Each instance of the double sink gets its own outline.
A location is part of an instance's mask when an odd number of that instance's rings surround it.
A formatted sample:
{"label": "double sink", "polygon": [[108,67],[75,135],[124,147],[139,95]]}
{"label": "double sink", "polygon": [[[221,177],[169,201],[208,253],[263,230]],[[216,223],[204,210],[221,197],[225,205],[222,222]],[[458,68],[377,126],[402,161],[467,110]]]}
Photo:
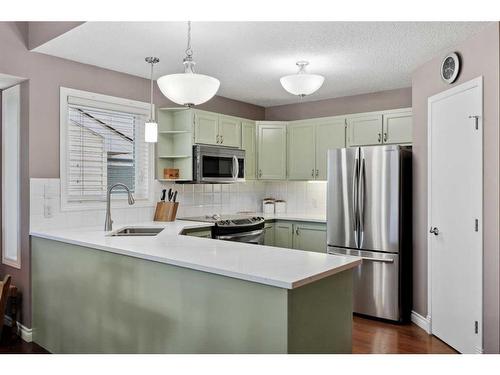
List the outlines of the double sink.
{"label": "double sink", "polygon": [[126,227],[109,235],[110,236],[126,237],[137,236],[155,236],[165,229],[166,228],[160,227]]}

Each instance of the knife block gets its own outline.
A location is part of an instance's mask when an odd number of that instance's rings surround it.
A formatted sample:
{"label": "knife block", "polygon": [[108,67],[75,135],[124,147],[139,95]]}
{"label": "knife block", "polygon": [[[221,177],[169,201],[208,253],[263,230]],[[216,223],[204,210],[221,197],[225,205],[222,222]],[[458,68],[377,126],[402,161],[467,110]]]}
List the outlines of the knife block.
{"label": "knife block", "polygon": [[177,202],[165,202],[161,201],[163,202],[157,202],[156,208],[154,216],[154,221],[164,221],[166,222],[175,221],[178,207],[179,203]]}

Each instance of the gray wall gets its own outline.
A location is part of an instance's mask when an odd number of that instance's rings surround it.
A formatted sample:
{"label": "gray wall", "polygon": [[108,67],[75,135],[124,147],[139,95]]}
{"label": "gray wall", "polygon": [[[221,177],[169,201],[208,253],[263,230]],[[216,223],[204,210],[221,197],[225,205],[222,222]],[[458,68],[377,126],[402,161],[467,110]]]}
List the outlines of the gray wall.
{"label": "gray wall", "polygon": [[35,48],[45,43],[50,40],[55,38],[80,25],[85,22],[43,22],[29,22],[28,27],[28,47],[30,50]]}
{"label": "gray wall", "polygon": [[[28,51],[29,27],[27,22],[0,22],[0,73],[28,79],[22,86],[22,131],[23,143],[21,165],[23,178],[21,198],[24,203],[21,209],[22,232],[21,271],[0,263],[0,274],[9,273],[13,275],[14,283],[23,291],[23,307],[22,322],[26,327],[31,327],[30,274],[29,227],[29,177],[50,178],[59,178],[59,87],[62,86],[143,101],[149,101],[149,81],[142,78],[33,52]],[[265,108],[217,96],[199,108],[257,120],[264,120]],[[157,106],[175,106],[156,89],[154,95],[154,101]],[[43,38],[50,38],[48,29]],[[38,32],[41,25],[34,25]]]}
{"label": "gray wall", "polygon": [[378,92],[316,101],[291,104],[265,108],[265,114],[266,120],[295,120],[339,115],[400,108],[411,107],[412,103],[412,92],[411,87],[398,89]]}
{"label": "gray wall", "polygon": [[496,23],[474,37],[450,50],[458,51],[462,57],[462,71],[457,81],[451,86],[442,81],[439,74],[441,62],[447,51],[421,66],[412,73],[413,122],[413,164],[414,184],[413,188],[414,200],[413,204],[414,216],[413,236],[414,260],[414,309],[423,316],[427,316],[427,238],[428,234],[427,211],[427,101],[428,97],[474,78],[482,75],[484,80],[484,231],[484,347],[487,353],[496,353],[500,352],[499,333],[499,305],[500,301],[499,278],[499,117],[499,25]]}

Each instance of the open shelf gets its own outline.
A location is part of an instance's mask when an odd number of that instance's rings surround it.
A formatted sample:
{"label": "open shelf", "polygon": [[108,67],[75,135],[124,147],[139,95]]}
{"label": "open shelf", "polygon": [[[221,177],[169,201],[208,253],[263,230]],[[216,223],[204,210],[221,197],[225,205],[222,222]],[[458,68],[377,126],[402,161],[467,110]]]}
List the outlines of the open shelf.
{"label": "open shelf", "polygon": [[177,159],[190,158],[193,156],[191,155],[161,155],[157,157],[161,159]]}

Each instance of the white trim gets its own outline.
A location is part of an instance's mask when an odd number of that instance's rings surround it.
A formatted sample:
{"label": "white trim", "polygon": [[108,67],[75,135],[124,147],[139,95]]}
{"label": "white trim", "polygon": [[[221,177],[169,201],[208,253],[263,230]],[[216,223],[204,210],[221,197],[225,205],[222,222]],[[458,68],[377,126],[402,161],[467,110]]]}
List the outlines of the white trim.
{"label": "white trim", "polygon": [[[21,323],[17,322],[17,330],[16,334],[20,336],[24,341],[29,343],[33,341],[33,330],[32,328],[28,328],[21,324]],[[12,318],[6,315],[4,318],[4,322],[6,326],[12,327]]]}
{"label": "white trim", "polygon": [[[106,201],[98,202],[67,202],[66,181],[66,172],[67,168],[66,161],[66,150],[68,102],[68,97],[79,98],[80,100],[97,101],[104,103],[109,103],[114,109],[118,105],[131,107],[149,116],[151,107],[149,103],[95,93],[63,87],[60,87],[60,198],[61,211],[73,211],[99,209],[105,209],[106,205]],[[154,181],[155,171],[154,167],[155,163],[154,144],[148,144],[150,156],[149,174],[151,180],[149,184],[149,191],[146,199],[136,199],[136,207],[144,207],[154,205]],[[121,198],[113,197],[112,202],[112,207],[128,207],[128,203],[126,198]]]}
{"label": "white trim", "polygon": [[[480,76],[429,97],[427,101],[427,191],[427,228],[431,227],[431,212],[430,208],[432,204],[431,197],[431,181],[429,177],[431,175],[432,165],[431,157],[432,151],[431,133],[430,129],[432,118],[430,108],[432,103],[439,101],[443,99],[474,87],[479,87],[481,92],[481,100],[483,107],[479,116],[479,128],[484,136],[483,127],[484,105],[483,76]],[[429,323],[429,333],[432,334],[432,296],[431,292],[432,286],[432,276],[431,271],[432,267],[431,246],[431,238],[428,234],[427,239],[427,308]],[[482,302],[481,309],[481,319],[479,323],[479,334],[481,337],[481,345],[484,341],[483,328],[484,300],[483,295],[484,285],[483,287],[484,275],[483,270],[481,270],[481,298]],[[482,232],[483,225],[484,211],[481,214],[481,223],[480,227]],[[483,211],[484,209],[484,185],[483,187]],[[482,249],[484,252],[484,239],[483,237]],[[481,253],[481,263],[483,263],[483,253]],[[482,352],[484,349],[477,348],[478,352]],[[480,184],[483,184],[484,178],[484,170],[483,177]],[[484,153],[484,144],[483,146],[483,155]]]}
{"label": "white trim", "polygon": [[421,315],[414,311],[412,311],[411,314],[411,320],[414,324],[423,329],[426,333],[431,334],[430,320],[430,316],[424,317]]}

